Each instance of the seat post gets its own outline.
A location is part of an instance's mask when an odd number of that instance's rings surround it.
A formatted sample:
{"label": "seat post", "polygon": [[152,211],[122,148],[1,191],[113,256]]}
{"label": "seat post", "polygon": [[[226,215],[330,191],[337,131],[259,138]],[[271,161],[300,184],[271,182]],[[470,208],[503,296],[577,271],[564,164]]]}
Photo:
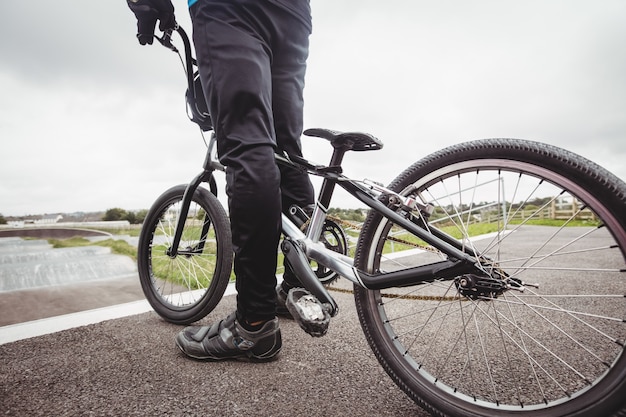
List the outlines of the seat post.
{"label": "seat post", "polygon": [[[319,201],[326,210],[327,210],[331,200],[336,182],[333,180],[324,177],[321,188],[320,193]],[[330,167],[339,167],[339,172],[341,172],[341,164],[344,156],[346,152],[349,148],[342,146],[333,146],[333,152],[329,166]]]}
{"label": "seat post", "polygon": [[344,145],[341,145],[337,146],[333,146],[333,152],[331,158],[330,165],[328,166],[335,167],[340,167],[342,163],[345,154],[350,148]]}

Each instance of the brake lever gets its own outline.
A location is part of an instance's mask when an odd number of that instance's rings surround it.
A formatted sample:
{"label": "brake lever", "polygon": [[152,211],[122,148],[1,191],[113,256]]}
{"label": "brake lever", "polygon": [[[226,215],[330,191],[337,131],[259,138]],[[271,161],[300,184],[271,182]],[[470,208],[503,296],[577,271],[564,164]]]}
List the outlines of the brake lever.
{"label": "brake lever", "polygon": [[172,44],[171,37],[174,29],[168,29],[163,33],[162,37],[160,37],[155,34],[155,38],[161,43],[161,45],[177,53],[178,53],[178,49]]}

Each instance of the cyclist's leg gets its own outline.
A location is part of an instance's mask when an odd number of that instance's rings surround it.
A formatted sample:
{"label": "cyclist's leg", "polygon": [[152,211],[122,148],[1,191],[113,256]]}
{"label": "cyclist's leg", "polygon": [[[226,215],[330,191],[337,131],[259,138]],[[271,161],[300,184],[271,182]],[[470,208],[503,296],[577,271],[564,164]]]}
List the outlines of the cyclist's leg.
{"label": "cyclist's leg", "polygon": [[[288,27],[282,26],[276,28],[277,32],[272,48],[273,52],[272,73],[272,88],[274,123],[278,151],[289,155],[302,157],[301,137],[303,129],[303,110],[304,104],[303,95],[310,31],[306,25],[298,25],[299,30],[293,30],[293,24]],[[299,170],[284,166],[280,166],[281,178],[282,211],[287,212],[292,205],[306,208],[314,203],[314,191],[308,174]],[[285,269],[283,276],[284,283],[282,288],[287,291],[292,287],[301,285],[285,259],[284,265]],[[289,29],[289,33],[281,33],[281,30]]]}
{"label": "cyclist's leg", "polygon": [[238,319],[250,322],[269,320],[275,316],[276,256],[280,230],[280,175],[274,159],[275,142],[271,104],[271,63],[268,48],[259,39],[258,30],[247,23],[252,21],[250,11],[234,3],[214,2],[196,2],[191,10],[194,26],[194,41],[201,75],[218,139],[218,151],[221,162],[227,166],[227,190],[235,255],[234,266],[237,279],[238,303]]}
{"label": "cyclist's leg", "polygon": [[[301,137],[303,129],[303,95],[304,79],[306,67],[304,63],[285,63],[281,66],[280,57],[275,54],[273,72],[273,107],[276,137],[278,150],[292,156],[302,157]],[[314,191],[308,174],[300,170],[285,166],[280,166],[281,176],[281,187],[283,211],[287,211],[291,205],[296,205],[303,208],[314,203]]]}

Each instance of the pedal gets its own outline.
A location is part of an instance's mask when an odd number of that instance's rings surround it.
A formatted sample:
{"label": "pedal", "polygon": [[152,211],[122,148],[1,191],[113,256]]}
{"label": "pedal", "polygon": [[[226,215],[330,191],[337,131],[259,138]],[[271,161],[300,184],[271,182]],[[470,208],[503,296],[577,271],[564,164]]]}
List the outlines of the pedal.
{"label": "pedal", "polygon": [[289,292],[286,301],[286,306],[294,319],[305,332],[314,337],[319,337],[324,336],[327,332],[331,316],[329,312],[330,307],[326,307],[313,295],[305,289],[301,288],[292,288]]}

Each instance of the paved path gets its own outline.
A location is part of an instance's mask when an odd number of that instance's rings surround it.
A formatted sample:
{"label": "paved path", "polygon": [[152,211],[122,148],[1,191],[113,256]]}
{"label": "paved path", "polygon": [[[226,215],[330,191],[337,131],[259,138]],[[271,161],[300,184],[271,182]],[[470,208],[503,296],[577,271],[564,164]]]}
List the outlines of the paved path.
{"label": "paved path", "polygon": [[[386,375],[372,354],[361,332],[351,294],[335,293],[341,311],[333,320],[328,334],[322,338],[311,338],[290,320],[281,320],[284,344],[279,360],[265,365],[235,362],[206,363],[185,359],[174,345],[174,338],[181,327],[165,323],[153,311],[0,345],[0,409],[5,416],[86,416],[122,415],[127,416],[234,416],[245,415],[278,416],[327,416],[332,415],[387,416],[427,416],[425,412],[411,401]],[[227,314],[235,308],[235,296],[227,296],[203,322],[208,323]],[[46,306],[46,293],[32,296]],[[6,312],[5,296],[0,294],[0,311]],[[97,298],[91,289],[85,288],[84,297]],[[24,303],[24,310],[33,307]],[[80,294],[75,292],[69,301]]]}
{"label": "paved path", "polygon": [[[180,327],[166,323],[151,311],[111,320],[110,306],[144,300],[136,276],[113,280],[97,281],[57,287],[0,293],[0,316],[5,322],[0,330],[0,411],[8,416],[86,416],[136,416],[237,416],[241,415],[268,416],[427,416],[425,412],[411,401],[388,377],[377,362],[365,341],[358,322],[351,294],[333,292],[341,311],[332,321],[328,335],[318,339],[309,337],[293,321],[281,320],[284,347],[279,360],[264,365],[234,362],[207,363],[192,361],[182,356],[173,343]],[[81,311],[96,308],[88,313],[97,323],[7,343],[2,342],[4,336],[19,327],[20,320],[36,320],[40,329],[67,322],[85,316]],[[231,295],[224,298],[213,313],[202,321],[207,324],[228,314],[235,308],[235,297]]]}

